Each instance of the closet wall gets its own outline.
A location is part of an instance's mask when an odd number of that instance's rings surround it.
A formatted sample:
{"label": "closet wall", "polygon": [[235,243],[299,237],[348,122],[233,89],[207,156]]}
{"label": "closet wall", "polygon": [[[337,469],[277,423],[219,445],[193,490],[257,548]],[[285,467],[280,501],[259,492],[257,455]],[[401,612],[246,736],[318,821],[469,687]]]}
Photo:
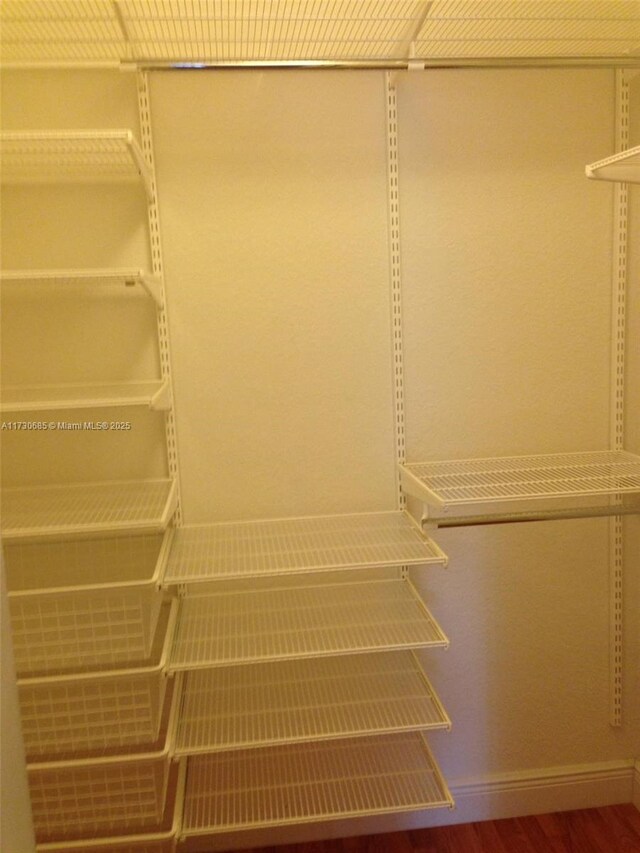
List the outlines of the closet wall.
{"label": "closet wall", "polygon": [[[171,343],[183,511],[185,523],[389,509],[396,506],[391,319],[387,217],[385,77],[382,72],[158,72],[151,75],[151,101]],[[599,449],[609,445],[609,382],[612,184],[586,181],[583,166],[614,151],[614,74],[610,70],[432,71],[397,75],[402,243],[407,458],[411,460]],[[433,536],[450,557],[450,568],[413,572],[431,608],[452,641],[450,651],[424,653],[425,667],[455,724],[452,733],[431,736],[434,751],[452,787],[523,772],[640,756],[638,686],[639,521],[628,520],[625,721],[620,730],[609,727],[608,520],[588,520],[440,531]],[[72,292],[61,298],[3,297],[3,370],[6,383],[157,376],[153,305],[137,293],[77,298]],[[138,265],[146,236],[144,199],[113,187],[102,189],[86,217],[79,221],[71,188],[52,216],[38,218],[40,192],[23,187],[7,191],[1,234],[5,267]],[[14,434],[2,437],[5,484],[164,476],[162,415],[139,410],[130,433]],[[3,75],[4,127],[136,127],[135,75],[114,72],[22,72]],[[628,450],[640,451],[638,347],[629,346]],[[639,339],[638,249],[633,249],[629,313],[630,341]],[[445,822],[486,815],[466,810],[462,795],[457,813],[402,818],[407,823]],[[360,832],[395,823],[379,819],[361,822]],[[313,827],[306,834],[327,835],[329,830]]]}
{"label": "closet wall", "polygon": [[[153,77],[152,91],[170,306],[185,520],[189,521],[394,508],[391,370],[386,215],[384,77],[379,73],[227,72],[196,75],[164,72]],[[398,76],[398,90],[406,392],[407,455],[410,460],[594,449],[608,445],[611,230],[612,186],[585,181],[583,165],[613,147],[613,74],[608,71],[510,71],[436,71]],[[438,756],[449,778],[628,757],[631,733],[608,726],[608,521],[590,520],[444,532],[436,536],[450,556],[450,572],[419,572],[427,599],[453,639],[450,651],[427,660],[455,720],[455,736],[438,738]]]}

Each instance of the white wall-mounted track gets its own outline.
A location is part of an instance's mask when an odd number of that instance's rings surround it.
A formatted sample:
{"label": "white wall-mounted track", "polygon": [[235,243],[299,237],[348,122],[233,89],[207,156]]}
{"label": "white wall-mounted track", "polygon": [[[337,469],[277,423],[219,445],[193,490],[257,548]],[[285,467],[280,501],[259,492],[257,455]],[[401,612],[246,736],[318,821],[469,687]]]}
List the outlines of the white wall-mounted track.
{"label": "white wall-mounted track", "polygon": [[[612,451],[620,451],[624,446],[626,335],[626,323],[629,198],[628,186],[617,182],[614,186],[612,294],[611,316],[610,445]],[[624,534],[622,517],[613,517],[610,522],[609,594],[610,602],[610,719],[612,727],[622,726],[623,674],[623,630]],[[624,71],[617,71],[615,81],[616,89],[615,140],[616,150],[625,150],[629,144],[629,82]],[[616,503],[621,503],[621,497],[618,493],[614,499]]]}
{"label": "white wall-mounted track", "polygon": [[[168,390],[168,399],[173,401],[173,392],[171,374],[171,360],[168,321],[164,291],[163,263],[158,198],[155,171],[148,78],[147,72],[138,72],[137,77],[137,89],[142,148],[149,171],[150,178],[149,187],[148,220],[153,276],[162,283],[163,289],[157,314],[157,328],[162,380]],[[182,513],[180,497],[180,484],[175,415],[172,407],[165,410],[165,432],[169,473],[175,484],[176,496],[174,524],[179,527],[182,522]]]}

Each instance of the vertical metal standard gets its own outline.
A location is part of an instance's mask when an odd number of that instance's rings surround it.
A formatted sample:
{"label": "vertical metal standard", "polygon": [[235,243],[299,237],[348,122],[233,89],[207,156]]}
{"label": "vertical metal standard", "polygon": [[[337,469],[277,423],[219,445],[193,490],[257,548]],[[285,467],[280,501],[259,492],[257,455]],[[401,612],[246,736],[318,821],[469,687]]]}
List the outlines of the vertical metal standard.
{"label": "vertical metal standard", "polygon": [[387,162],[388,214],[392,324],[393,370],[394,420],[396,463],[396,481],[397,505],[399,509],[405,509],[406,499],[402,490],[398,465],[406,461],[403,352],[400,223],[399,194],[398,136],[398,125],[396,91],[392,76],[394,72],[385,72],[385,87],[387,130]]}
{"label": "vertical metal standard", "polygon": [[[611,450],[622,450],[624,445],[625,355],[627,256],[628,202],[628,188],[625,183],[614,182],[612,294],[610,440]],[[624,570],[623,517],[614,517],[610,523],[610,549],[609,572],[610,612],[610,720],[611,726],[618,727],[622,724],[623,671],[623,576]],[[629,85],[624,70],[615,70],[616,97],[615,134],[615,151],[619,152],[629,146]]]}
{"label": "vertical metal standard", "polygon": [[172,383],[168,324],[164,294],[164,284],[158,201],[156,183],[147,72],[137,71],[137,80],[138,101],[142,148],[151,173],[151,197],[148,203],[148,213],[152,266],[152,273],[160,279],[163,296],[162,307],[157,309],[157,326],[162,379],[168,384],[170,391],[171,408],[165,412],[165,428],[169,473],[176,483],[177,493],[177,503],[174,520],[176,526],[181,526],[182,522],[179,472]]}

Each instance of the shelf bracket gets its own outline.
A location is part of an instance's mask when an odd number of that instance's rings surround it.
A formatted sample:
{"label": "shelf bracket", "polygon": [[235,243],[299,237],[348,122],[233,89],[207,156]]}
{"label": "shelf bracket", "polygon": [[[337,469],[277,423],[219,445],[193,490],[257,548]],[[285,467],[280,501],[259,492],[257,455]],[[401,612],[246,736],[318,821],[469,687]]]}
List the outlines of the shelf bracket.
{"label": "shelf bracket", "polygon": [[152,275],[142,275],[140,279],[141,284],[147,293],[153,300],[158,308],[162,310],[164,306],[163,289],[163,284],[160,276]]}
{"label": "shelf bracket", "polygon": [[169,384],[166,379],[151,399],[150,404],[150,409],[154,411],[167,411],[171,409],[172,400],[171,399],[171,392]]}

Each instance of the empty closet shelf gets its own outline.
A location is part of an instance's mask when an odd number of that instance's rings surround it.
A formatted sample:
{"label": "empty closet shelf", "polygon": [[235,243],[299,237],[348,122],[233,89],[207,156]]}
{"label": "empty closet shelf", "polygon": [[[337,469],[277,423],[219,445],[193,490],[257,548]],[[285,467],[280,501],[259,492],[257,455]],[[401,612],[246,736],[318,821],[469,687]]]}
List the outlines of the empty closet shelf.
{"label": "empty closet shelf", "polygon": [[163,604],[149,663],[99,671],[95,670],[60,676],[53,675],[19,679],[18,688],[25,751],[30,762],[50,760],[62,754],[80,754],[98,750],[109,751],[120,749],[143,748],[155,743],[159,736],[167,684],[165,673],[175,628],[178,604],[176,600],[169,606]]}
{"label": "empty closet shelf", "polygon": [[484,503],[584,498],[595,496],[611,496],[619,494],[640,493],[640,456],[622,451],[591,452],[457,460],[406,464],[400,466],[402,487],[405,492],[431,505],[445,509],[450,507]]}
{"label": "empty closet shelf", "polygon": [[448,645],[448,640],[409,583],[400,579],[365,583],[347,583],[319,586],[190,596],[183,600],[180,620],[169,668],[176,671],[235,664],[384,650]]}
{"label": "empty closet shelf", "polygon": [[640,145],[588,165],[585,169],[587,177],[598,180],[615,181],[619,182],[640,183]]}
{"label": "empty closet shelf", "polygon": [[2,392],[2,402],[0,406],[3,412],[29,412],[50,410],[110,407],[144,406],[154,409],[166,408],[167,386],[161,379],[153,381],[85,384],[66,384],[42,386],[6,386]]}
{"label": "empty closet shelf", "polygon": [[452,798],[423,737],[417,733],[399,734],[242,751],[190,758],[182,832],[185,836],[323,820],[452,806]]}
{"label": "empty closet shelf", "polygon": [[426,538],[407,514],[402,512],[371,513],[329,516],[293,518],[187,527],[177,531],[166,572],[165,583],[187,583],[224,578],[239,578],[345,569],[424,564],[446,564],[447,559],[435,543]]}
{"label": "empty closet shelf", "polygon": [[411,730],[450,728],[450,721],[413,654],[405,651],[250,665],[185,673],[182,705],[175,748],[177,755],[188,755],[233,749]]}
{"label": "empty closet shelf", "polygon": [[160,585],[173,530],[169,529],[164,534],[96,539],[8,543],[5,548],[6,572],[16,668],[20,674],[53,672],[89,666],[115,665],[143,659],[150,655],[162,600]]}
{"label": "empty closet shelf", "polygon": [[161,532],[167,527],[176,506],[176,487],[174,481],[167,479],[77,484],[11,488],[3,490],[3,539],[7,541],[12,539],[51,536],[61,537],[80,534],[98,534],[124,532]]}
{"label": "empty closet shelf", "polygon": [[186,762],[171,766],[168,780],[165,810],[160,822],[138,830],[133,826],[123,833],[79,839],[68,838],[47,843],[38,843],[37,848],[38,853],[174,853],[178,837],[181,833],[186,775]]}
{"label": "empty closet shelf", "polygon": [[92,182],[142,180],[147,195],[151,195],[151,173],[140,148],[131,131],[127,129],[101,130],[63,130],[3,132],[0,136],[0,151],[3,163],[2,182],[7,183]]}
{"label": "empty closet shelf", "polygon": [[160,823],[164,814],[180,693],[179,688],[173,691],[170,713],[166,715],[162,741],[150,752],[129,751],[121,754],[68,759],[27,765],[27,769],[35,834],[38,841],[52,841],[62,836],[66,839],[111,833],[118,833]]}
{"label": "empty closet shelf", "polygon": [[159,307],[163,307],[162,279],[158,276],[147,273],[140,269],[124,268],[119,269],[111,268],[107,269],[7,270],[0,273],[0,284],[6,285],[35,286],[43,286],[49,289],[58,286],[62,287],[75,285],[90,288],[105,286],[131,287],[137,285],[143,288]]}

